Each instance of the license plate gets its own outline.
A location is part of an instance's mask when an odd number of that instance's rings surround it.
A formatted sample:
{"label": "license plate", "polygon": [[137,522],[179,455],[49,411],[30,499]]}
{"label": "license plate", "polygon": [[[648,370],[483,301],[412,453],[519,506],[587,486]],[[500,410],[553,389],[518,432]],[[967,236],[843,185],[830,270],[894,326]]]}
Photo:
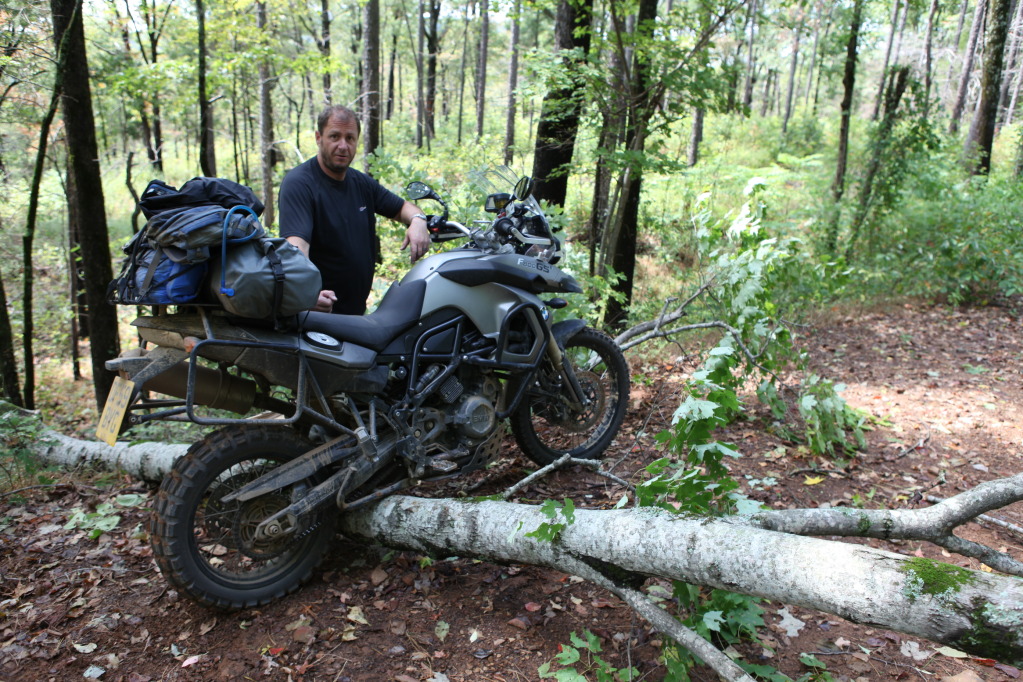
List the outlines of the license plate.
{"label": "license plate", "polygon": [[115,445],[124,416],[131,400],[134,389],[134,383],[120,376],[116,376],[106,402],[96,430],[97,439],[105,442],[111,446]]}

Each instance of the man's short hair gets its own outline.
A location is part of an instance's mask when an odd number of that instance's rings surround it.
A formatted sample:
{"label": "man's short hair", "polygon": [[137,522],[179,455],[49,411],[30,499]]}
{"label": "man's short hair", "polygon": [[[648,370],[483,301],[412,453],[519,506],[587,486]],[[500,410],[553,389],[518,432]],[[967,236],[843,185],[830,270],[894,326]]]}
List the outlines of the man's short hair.
{"label": "man's short hair", "polygon": [[322,110],[317,119],[317,130],[321,135],[324,129],[331,119],[337,118],[342,122],[355,122],[357,129],[357,134],[361,135],[361,124],[359,116],[350,108],[342,105],[329,105]]}

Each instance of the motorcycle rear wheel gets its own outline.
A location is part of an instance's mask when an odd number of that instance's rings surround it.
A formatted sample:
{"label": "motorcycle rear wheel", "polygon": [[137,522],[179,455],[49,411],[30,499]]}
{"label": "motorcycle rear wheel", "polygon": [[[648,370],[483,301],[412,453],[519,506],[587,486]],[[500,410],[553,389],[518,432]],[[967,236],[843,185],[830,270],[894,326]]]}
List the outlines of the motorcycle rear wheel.
{"label": "motorcycle rear wheel", "polygon": [[222,498],[270,470],[308,451],[313,444],[292,430],[258,425],[237,425],[218,430],[192,446],[165,478],[156,497],[150,531],[155,560],[171,586],[202,604],[227,611],[262,605],[296,590],[313,573],[335,533],[337,513],[327,509],[284,540],[257,539],[254,532],[260,521],[289,504],[317,481],[308,480],[245,502],[221,502]]}
{"label": "motorcycle rear wheel", "polygon": [[567,454],[575,458],[594,459],[601,457],[620,429],[627,408],[630,384],[629,368],[621,350],[607,334],[588,327],[580,331],[567,342],[564,352],[571,363],[583,391],[590,400],[589,406],[582,411],[574,410],[567,404],[562,392],[556,395],[544,390],[544,385],[561,384],[560,372],[555,376],[552,368],[541,369],[548,374],[540,379],[511,416],[510,423],[516,442],[526,455],[536,463],[546,465]]}

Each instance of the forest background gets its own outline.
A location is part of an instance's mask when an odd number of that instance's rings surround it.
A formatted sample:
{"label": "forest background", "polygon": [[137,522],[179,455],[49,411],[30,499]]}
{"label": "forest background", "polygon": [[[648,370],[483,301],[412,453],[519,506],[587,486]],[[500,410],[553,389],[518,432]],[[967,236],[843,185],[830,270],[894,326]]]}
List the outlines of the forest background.
{"label": "forest background", "polygon": [[[741,411],[737,394],[756,375],[764,401],[783,410],[771,376],[802,362],[800,323],[837,310],[844,315],[907,299],[951,305],[1018,305],[1023,279],[1018,233],[1023,222],[1023,138],[1018,109],[1023,57],[1023,2],[1007,0],[686,1],[680,0],[476,0],[447,6],[438,0],[295,3],[204,0],[0,2],[0,315],[0,385],[5,401],[37,410],[56,431],[91,437],[111,379],[102,362],[135,343],[128,322],[136,309],[106,305],[106,287],[119,268],[123,245],[142,224],[134,202],[151,177],[178,186],[196,175],[228,177],[255,188],[268,208],[262,221],[273,231],[276,187],[287,170],[315,153],[315,116],[326,102],[350,105],[362,116],[361,165],[396,192],[413,180],[425,180],[447,197],[462,222],[482,218],[483,191],[475,172],[501,163],[537,179],[537,191],[560,228],[566,254],[561,266],[583,281],[589,295],[568,310],[619,334],[624,346],[640,342],[685,319],[710,351],[665,443],[705,475],[676,493],[715,511],[734,511],[718,455],[708,444],[715,426]],[[837,456],[855,448],[865,416],[844,406],[827,379],[807,374],[799,387],[791,436],[818,454]],[[397,252],[402,227],[382,220],[381,288],[404,272],[407,256]],[[34,483],[35,470],[0,453],[0,489]],[[648,342],[630,351],[630,360],[659,354],[663,347]],[[172,437],[155,427],[132,437],[156,440]],[[645,362],[632,362],[636,383],[643,386]]]}
{"label": "forest background", "polygon": [[[314,117],[326,102],[352,105],[363,116],[362,165],[392,189],[421,178],[446,192],[469,220],[482,201],[469,172],[501,162],[533,176],[565,231],[569,270],[588,281],[594,322],[617,328],[655,316],[669,298],[697,286],[706,256],[693,216],[737,212],[749,181],[757,177],[758,240],[795,238],[793,275],[772,294],[809,310],[842,301],[871,302],[903,296],[979,304],[1013,297],[1022,287],[1019,253],[1021,140],[1018,119],[1023,3],[1006,0],[898,0],[713,2],[586,0],[442,3],[438,0],[305,3],[154,0],[142,3],[56,0],[0,6],[0,180],[3,186],[0,332],[3,393],[14,404],[54,409],[66,400],[50,375],[82,375],[78,350],[89,336],[93,371],[119,350],[124,328],[103,298],[122,245],[139,226],[133,199],[151,177],[177,185],[196,175],[224,176],[257,188],[268,208],[263,221],[274,228],[275,189],[285,171],[314,153]],[[391,249],[382,276],[398,276],[402,261]],[[102,401],[110,378],[99,377],[94,394]]]}

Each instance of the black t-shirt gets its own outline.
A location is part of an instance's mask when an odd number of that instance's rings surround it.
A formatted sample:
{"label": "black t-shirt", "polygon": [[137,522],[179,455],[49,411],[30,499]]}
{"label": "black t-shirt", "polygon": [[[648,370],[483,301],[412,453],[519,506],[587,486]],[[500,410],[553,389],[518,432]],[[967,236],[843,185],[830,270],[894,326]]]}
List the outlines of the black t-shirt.
{"label": "black t-shirt", "polygon": [[332,312],[347,314],[364,314],[375,267],[377,242],[375,227],[377,214],[390,218],[397,216],[405,201],[364,173],[349,167],[342,182],[329,177],[320,167],[316,156],[287,172],[282,182],[279,193],[280,233],[282,237],[298,236],[310,244],[310,259],[321,271],[324,289],[334,290],[338,298]]}

